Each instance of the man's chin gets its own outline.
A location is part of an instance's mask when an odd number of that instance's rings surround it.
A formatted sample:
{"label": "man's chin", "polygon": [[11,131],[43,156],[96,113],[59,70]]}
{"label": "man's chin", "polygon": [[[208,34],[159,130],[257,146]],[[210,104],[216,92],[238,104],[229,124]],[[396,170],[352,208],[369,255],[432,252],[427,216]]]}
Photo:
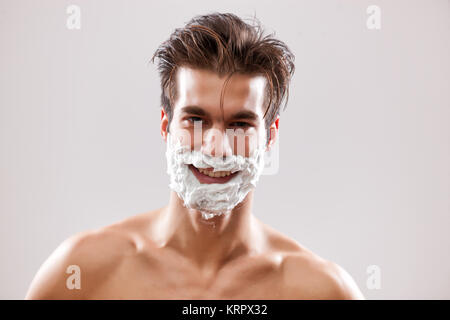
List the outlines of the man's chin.
{"label": "man's chin", "polygon": [[215,219],[216,218],[221,218],[225,217],[231,213],[231,209],[230,211],[222,212],[210,212],[199,210],[201,213],[203,219],[206,220],[210,220],[210,221]]}

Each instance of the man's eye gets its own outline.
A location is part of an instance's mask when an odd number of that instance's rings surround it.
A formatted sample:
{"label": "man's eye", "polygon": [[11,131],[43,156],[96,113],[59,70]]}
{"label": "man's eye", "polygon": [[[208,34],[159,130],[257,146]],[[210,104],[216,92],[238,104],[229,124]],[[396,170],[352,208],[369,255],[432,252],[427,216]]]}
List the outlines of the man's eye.
{"label": "man's eye", "polygon": [[202,121],[202,118],[193,116],[194,117],[189,117],[186,119],[193,123],[196,121]]}
{"label": "man's eye", "polygon": [[231,125],[229,126],[236,127],[248,127],[252,126],[248,123],[244,122],[234,122],[229,124]]}

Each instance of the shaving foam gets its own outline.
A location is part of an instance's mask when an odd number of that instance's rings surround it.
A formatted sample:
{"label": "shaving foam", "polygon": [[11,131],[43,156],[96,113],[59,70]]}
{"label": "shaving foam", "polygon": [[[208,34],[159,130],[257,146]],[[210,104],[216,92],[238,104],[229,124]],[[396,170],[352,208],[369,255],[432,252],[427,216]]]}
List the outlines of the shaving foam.
{"label": "shaving foam", "polygon": [[[230,155],[226,157],[216,157],[202,153],[201,151],[193,150],[188,146],[182,144],[168,133],[166,151],[167,169],[170,179],[169,187],[178,194],[183,201],[185,207],[201,211],[203,219],[209,219],[215,216],[225,214],[229,214],[234,207],[244,200],[249,191],[255,187],[264,168],[264,163],[265,143],[260,143],[251,153],[248,158],[241,155]],[[213,171],[231,171],[231,173],[237,172],[234,177],[225,183],[218,183],[206,184],[200,183],[188,166],[191,164],[198,168],[213,168]]]}

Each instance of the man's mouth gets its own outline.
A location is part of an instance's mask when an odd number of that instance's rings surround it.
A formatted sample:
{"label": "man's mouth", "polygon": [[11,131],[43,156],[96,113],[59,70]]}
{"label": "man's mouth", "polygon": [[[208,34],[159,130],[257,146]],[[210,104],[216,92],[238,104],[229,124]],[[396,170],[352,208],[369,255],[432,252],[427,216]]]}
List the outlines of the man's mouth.
{"label": "man's mouth", "polygon": [[190,164],[189,167],[192,172],[196,176],[200,183],[225,183],[232,179],[238,172],[231,173],[231,171],[218,171],[214,172],[212,168],[198,168]]}
{"label": "man's mouth", "polygon": [[229,176],[231,173],[231,171],[218,171],[214,172],[212,169],[206,168],[208,169],[201,168],[197,168],[201,173],[207,175],[211,177],[220,177]]}

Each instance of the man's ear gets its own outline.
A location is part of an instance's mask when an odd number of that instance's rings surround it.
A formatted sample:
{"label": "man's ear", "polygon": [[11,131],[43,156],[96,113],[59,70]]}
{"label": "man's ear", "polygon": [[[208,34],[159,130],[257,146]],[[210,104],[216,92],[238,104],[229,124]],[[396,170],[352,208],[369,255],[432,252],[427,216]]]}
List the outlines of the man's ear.
{"label": "man's ear", "polygon": [[161,136],[163,137],[164,141],[167,141],[168,128],[169,120],[167,114],[164,110],[164,108],[161,108],[161,119],[160,128]]}
{"label": "man's ear", "polygon": [[276,117],[276,118],[269,128],[270,134],[270,136],[267,145],[266,150],[269,151],[272,146],[276,141],[278,138],[279,120],[279,116]]}

